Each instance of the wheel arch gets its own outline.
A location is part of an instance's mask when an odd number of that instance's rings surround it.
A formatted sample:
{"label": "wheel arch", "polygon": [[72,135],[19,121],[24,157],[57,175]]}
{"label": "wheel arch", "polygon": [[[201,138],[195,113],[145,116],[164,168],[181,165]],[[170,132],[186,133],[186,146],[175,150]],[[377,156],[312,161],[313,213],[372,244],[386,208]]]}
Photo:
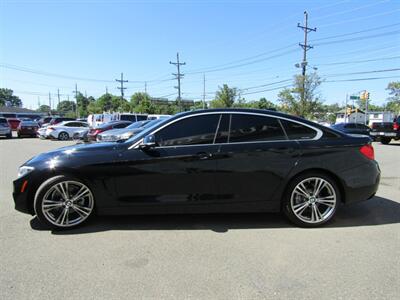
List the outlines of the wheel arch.
{"label": "wheel arch", "polygon": [[[285,193],[287,192],[287,189],[290,184],[297,178],[305,174],[310,173],[321,173],[326,175],[330,177],[334,180],[337,185],[339,189],[341,202],[344,203],[346,202],[346,195],[343,181],[334,173],[329,170],[322,168],[311,168],[309,169],[305,169],[298,172],[292,175],[290,179],[286,182],[284,189]],[[283,203],[283,196],[282,199],[281,203]]]}

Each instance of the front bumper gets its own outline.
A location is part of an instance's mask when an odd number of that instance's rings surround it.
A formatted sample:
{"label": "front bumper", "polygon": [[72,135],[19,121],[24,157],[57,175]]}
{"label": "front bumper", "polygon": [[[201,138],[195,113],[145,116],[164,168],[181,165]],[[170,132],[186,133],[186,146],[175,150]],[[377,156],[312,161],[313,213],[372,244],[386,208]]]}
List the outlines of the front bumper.
{"label": "front bumper", "polygon": [[25,176],[24,177],[17,179],[13,182],[13,196],[15,207],[16,210],[21,212],[24,213],[34,215],[32,200],[29,196],[30,194],[30,188],[32,184],[31,180]]}

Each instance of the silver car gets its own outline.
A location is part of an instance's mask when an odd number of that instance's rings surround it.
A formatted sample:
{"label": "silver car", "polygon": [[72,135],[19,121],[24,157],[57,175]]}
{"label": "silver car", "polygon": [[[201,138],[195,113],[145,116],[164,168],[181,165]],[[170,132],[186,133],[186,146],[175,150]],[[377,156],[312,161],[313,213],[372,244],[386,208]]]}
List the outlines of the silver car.
{"label": "silver car", "polygon": [[12,133],[11,128],[6,119],[7,118],[0,118],[0,136],[5,136],[7,138],[12,138]]}
{"label": "silver car", "polygon": [[135,122],[128,126],[124,128],[120,129],[115,129],[106,131],[97,135],[97,142],[114,142],[127,140],[144,129],[154,125],[155,124],[166,118],[159,118],[161,119],[152,120],[148,120]]}

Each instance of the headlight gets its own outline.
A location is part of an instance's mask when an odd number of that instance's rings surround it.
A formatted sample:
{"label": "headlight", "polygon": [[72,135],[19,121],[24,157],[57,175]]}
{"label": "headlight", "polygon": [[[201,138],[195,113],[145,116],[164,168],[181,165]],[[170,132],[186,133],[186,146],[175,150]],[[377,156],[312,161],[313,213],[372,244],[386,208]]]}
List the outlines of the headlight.
{"label": "headlight", "polygon": [[130,138],[133,134],[132,132],[129,132],[125,133],[121,135],[120,134],[120,139],[122,140],[126,140]]}
{"label": "headlight", "polygon": [[23,166],[19,168],[18,173],[18,178],[19,178],[26,175],[27,174],[33,171],[34,169],[34,167],[27,166]]}

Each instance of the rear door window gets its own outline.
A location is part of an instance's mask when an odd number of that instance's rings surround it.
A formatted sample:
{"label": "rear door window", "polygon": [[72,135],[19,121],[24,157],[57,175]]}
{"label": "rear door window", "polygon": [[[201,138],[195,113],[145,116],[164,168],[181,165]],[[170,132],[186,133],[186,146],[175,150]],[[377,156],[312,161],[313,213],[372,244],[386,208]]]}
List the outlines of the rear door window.
{"label": "rear door window", "polygon": [[302,124],[281,119],[282,120],[280,120],[284,128],[289,139],[292,140],[312,139],[316,137],[317,133],[317,131],[309,127]]}
{"label": "rear door window", "polygon": [[277,119],[272,117],[252,115],[248,114],[232,114],[230,128],[229,143],[242,142],[265,141],[283,140],[287,140],[283,130],[281,125]]}

